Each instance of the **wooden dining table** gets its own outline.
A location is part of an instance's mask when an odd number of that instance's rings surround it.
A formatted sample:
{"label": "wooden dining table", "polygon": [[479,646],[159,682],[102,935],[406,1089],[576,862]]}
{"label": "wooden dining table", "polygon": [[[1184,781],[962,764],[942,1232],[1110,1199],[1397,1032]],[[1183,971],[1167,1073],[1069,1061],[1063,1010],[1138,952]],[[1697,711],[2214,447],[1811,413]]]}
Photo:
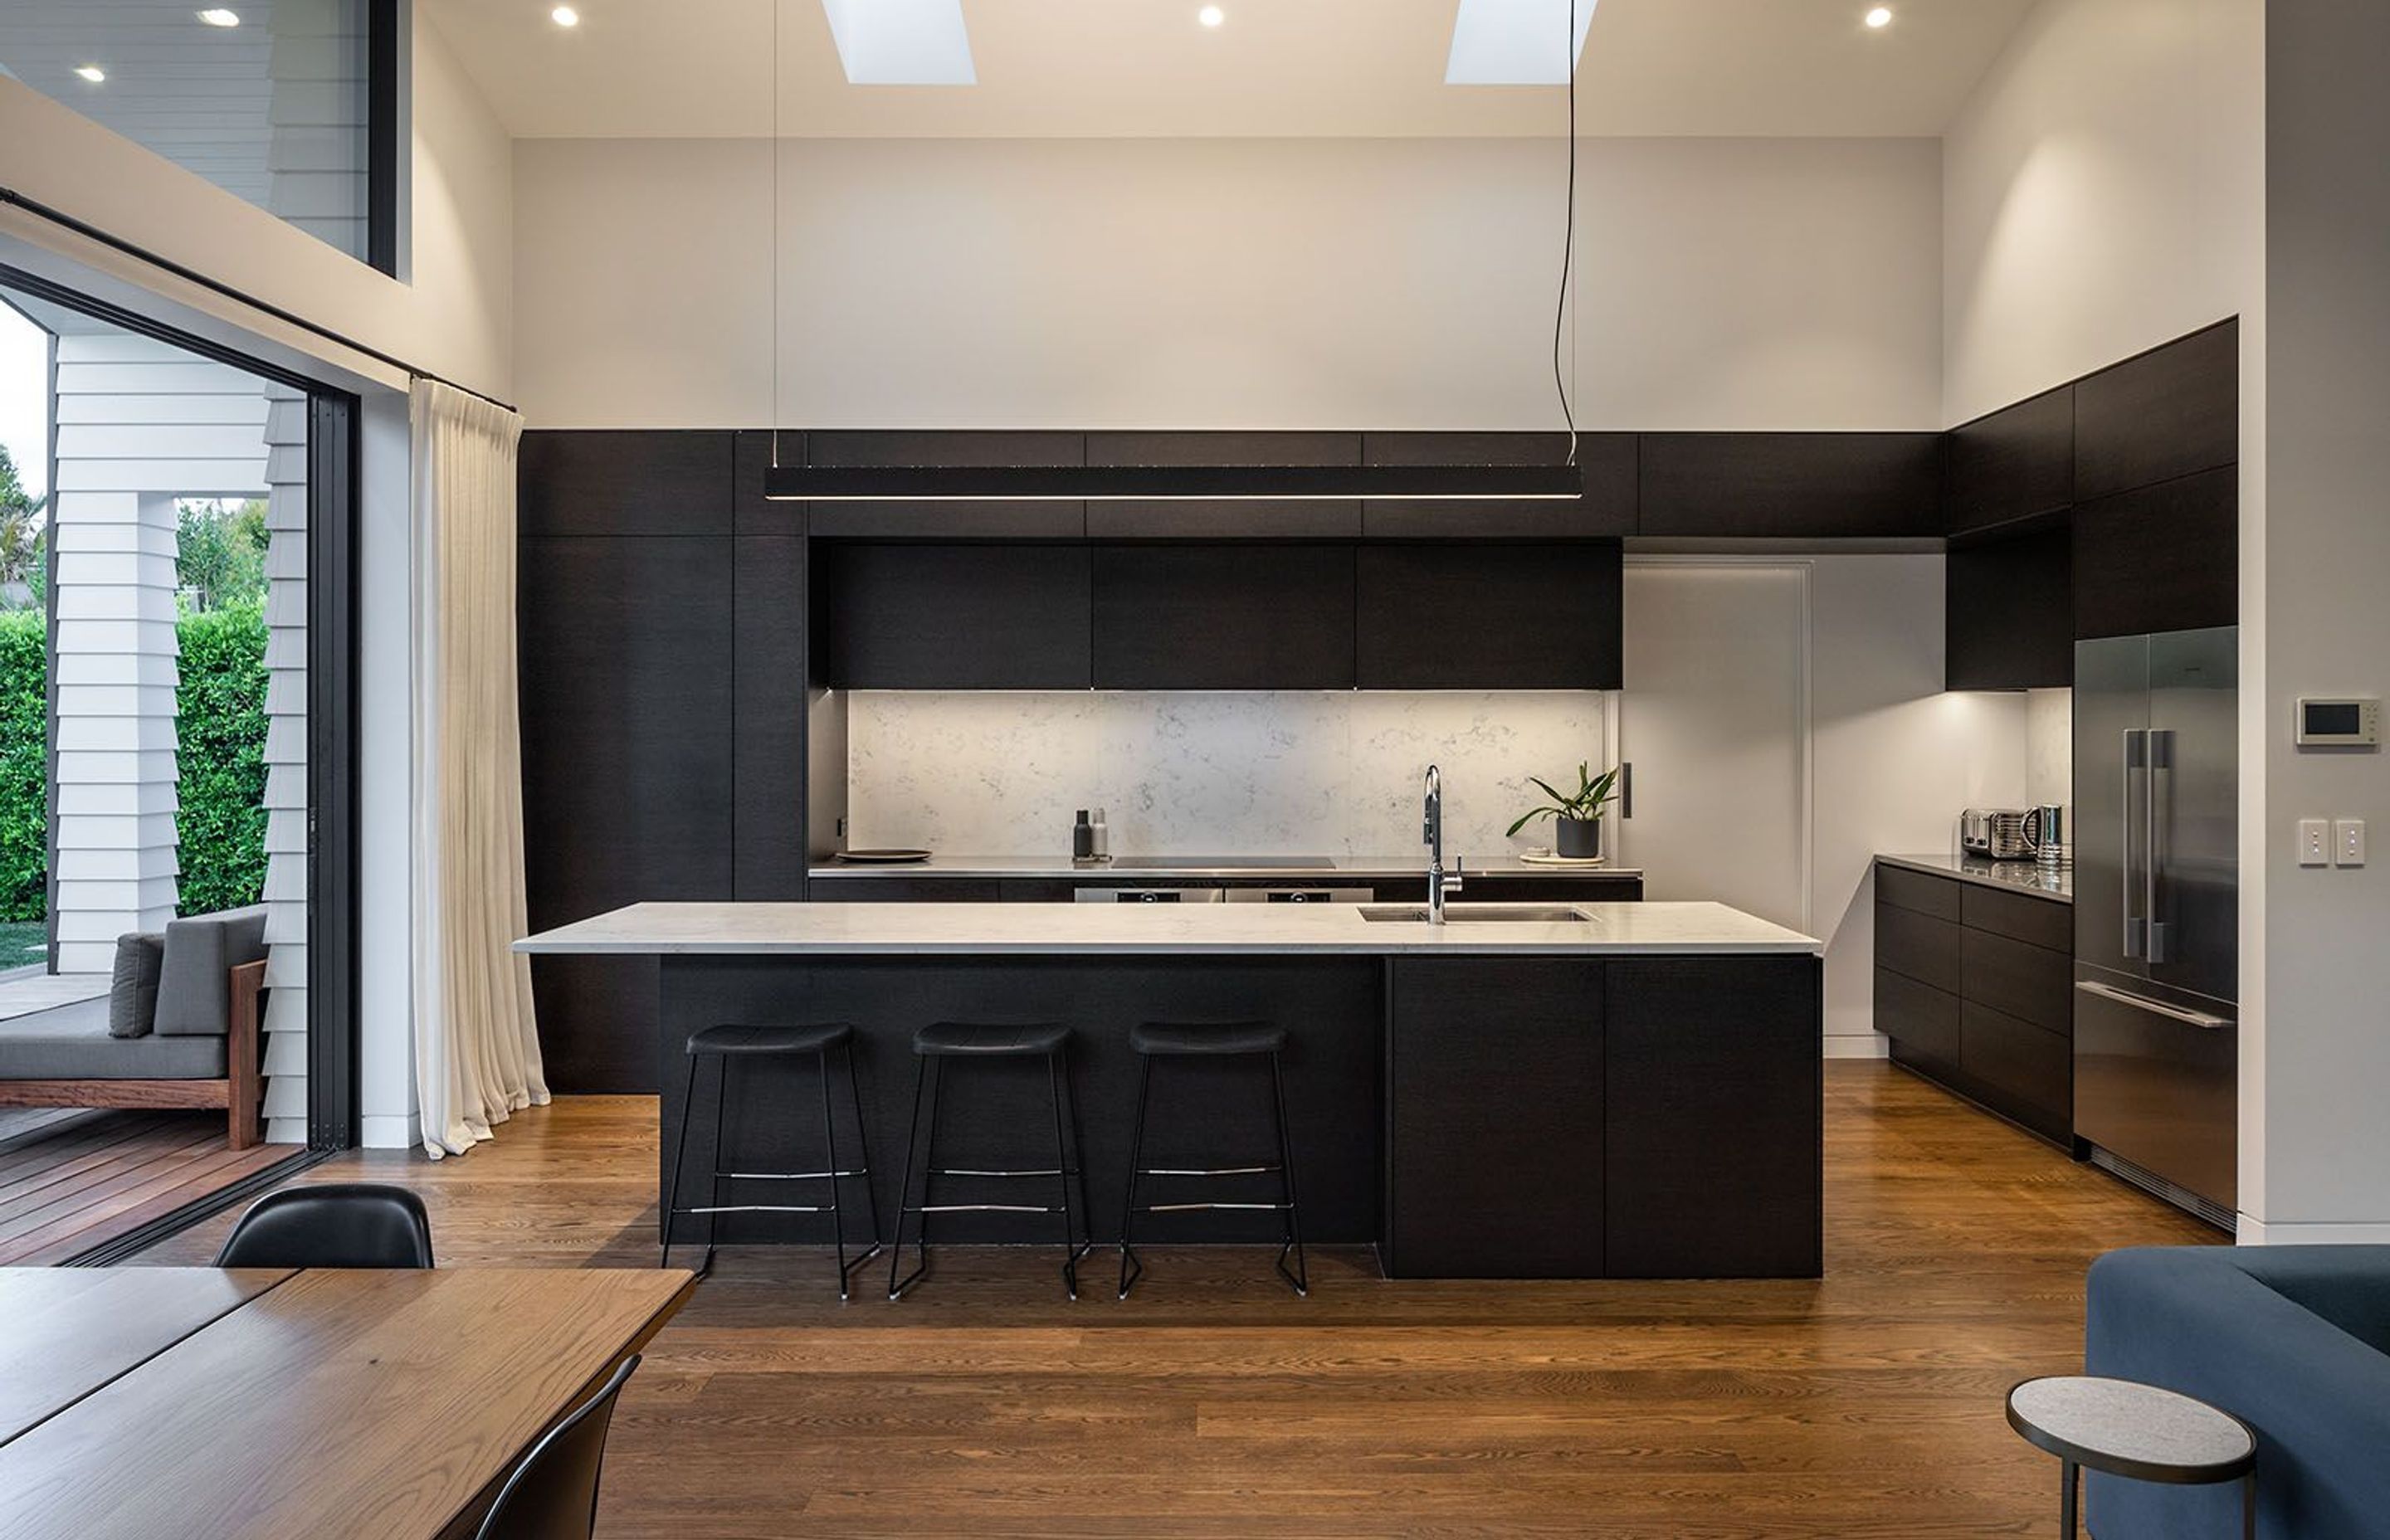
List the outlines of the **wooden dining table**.
{"label": "wooden dining table", "polygon": [[696,1275],[677,1269],[237,1270],[132,1268],[0,1270],[0,1534],[14,1540],[116,1536],[315,1540],[330,1535],[419,1540],[471,1534],[507,1474],[533,1443],[659,1330],[694,1289]]}

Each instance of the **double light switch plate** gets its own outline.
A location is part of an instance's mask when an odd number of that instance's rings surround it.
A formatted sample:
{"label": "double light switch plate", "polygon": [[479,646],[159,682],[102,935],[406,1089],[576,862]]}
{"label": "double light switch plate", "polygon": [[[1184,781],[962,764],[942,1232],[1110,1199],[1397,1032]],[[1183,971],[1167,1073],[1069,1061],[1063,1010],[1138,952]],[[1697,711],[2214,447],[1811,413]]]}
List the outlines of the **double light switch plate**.
{"label": "double light switch plate", "polygon": [[2299,866],[2308,867],[2358,867],[2366,865],[2367,852],[2366,825],[2362,819],[2300,819],[2297,829],[2297,853]]}

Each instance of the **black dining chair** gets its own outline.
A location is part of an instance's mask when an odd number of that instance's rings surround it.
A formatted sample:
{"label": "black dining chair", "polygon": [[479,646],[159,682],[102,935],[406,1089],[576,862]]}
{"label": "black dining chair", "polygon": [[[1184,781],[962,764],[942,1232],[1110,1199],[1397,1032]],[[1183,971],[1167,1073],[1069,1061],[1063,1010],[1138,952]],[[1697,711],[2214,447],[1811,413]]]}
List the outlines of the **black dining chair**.
{"label": "black dining chair", "polygon": [[541,1438],[512,1471],[478,1532],[477,1540],[588,1540],[594,1530],[602,1464],[614,1405],[622,1389],[642,1360],[636,1354],[621,1365],[602,1389]]}
{"label": "black dining chair", "polygon": [[217,1267],[358,1268],[372,1269],[431,1268],[433,1258],[429,1218],[420,1199],[408,1189],[381,1184],[352,1183],[297,1187],[271,1192],[255,1201],[242,1215],[215,1258]]}

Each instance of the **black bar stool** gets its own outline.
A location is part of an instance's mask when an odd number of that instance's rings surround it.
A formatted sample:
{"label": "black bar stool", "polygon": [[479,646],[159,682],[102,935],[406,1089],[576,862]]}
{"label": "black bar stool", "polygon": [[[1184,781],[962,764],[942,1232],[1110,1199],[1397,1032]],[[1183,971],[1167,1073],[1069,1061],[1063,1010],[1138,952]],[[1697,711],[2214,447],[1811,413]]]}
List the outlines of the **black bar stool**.
{"label": "black bar stool", "polygon": [[[1118,1297],[1124,1299],[1144,1270],[1133,1249],[1132,1222],[1137,1213],[1235,1210],[1280,1213],[1283,1219],[1283,1243],[1275,1266],[1299,1295],[1307,1297],[1307,1268],[1300,1235],[1296,1187],[1286,1110],[1281,1059],[1288,1034],[1272,1023],[1190,1024],[1147,1022],[1131,1029],[1130,1045],[1141,1059],[1127,1192],[1121,1231],[1122,1264]],[[1153,1068],[1156,1059],[1263,1057],[1269,1059],[1278,1152],[1276,1163],[1206,1169],[1143,1168],[1143,1145]],[[1214,1180],[1274,1174],[1279,1176],[1279,1202],[1198,1201],[1152,1204],[1140,1209],[1137,1202],[1141,1177]]]}
{"label": "black bar stool", "polygon": [[[837,1255],[840,1298],[846,1300],[851,1274],[878,1253],[876,1205],[870,1191],[867,1144],[854,1055],[852,1028],[843,1022],[803,1025],[721,1024],[691,1034],[685,1048],[691,1061],[684,1093],[680,1129],[663,1218],[662,1260],[668,1264],[675,1219],[684,1213],[707,1215],[705,1257],[700,1271],[711,1272],[718,1215],[724,1213],[831,1213]],[[748,1172],[726,1168],[725,1138],[732,1062],[811,1058],[818,1067],[825,1155],[823,1170],[808,1172]],[[703,1207],[679,1207],[681,1177],[686,1161],[694,1091],[703,1059],[717,1060],[717,1103],[708,1201]],[[720,1185],[724,1181],[827,1182],[828,1204],[723,1204]],[[842,1054],[850,1092],[859,1163],[854,1169],[842,1169],[838,1162],[830,1085],[830,1054],[834,1048]],[[869,1218],[870,1247],[850,1264],[846,1253],[841,1180],[861,1180]]]}
{"label": "black bar stool", "polygon": [[[1077,1264],[1095,1244],[1086,1226],[1083,1158],[1080,1152],[1080,1126],[1068,1063],[1069,1027],[1061,1024],[1007,1025],[940,1022],[919,1029],[912,1043],[919,1065],[890,1276],[889,1299],[895,1302],[927,1273],[929,1265],[929,1214],[949,1213],[1060,1213],[1065,1256],[1062,1271],[1070,1299],[1077,1299]],[[1055,1167],[1022,1171],[935,1167],[936,1127],[946,1059],[1044,1059],[1055,1126]],[[932,1181],[941,1176],[980,1179],[1056,1179],[1060,1202],[1059,1206],[996,1203],[931,1203]],[[919,1264],[900,1278],[906,1215],[919,1214]],[[919,1203],[913,1202],[912,1179],[917,1162],[923,1172]],[[929,1113],[925,1130],[922,1116],[925,1090]]]}

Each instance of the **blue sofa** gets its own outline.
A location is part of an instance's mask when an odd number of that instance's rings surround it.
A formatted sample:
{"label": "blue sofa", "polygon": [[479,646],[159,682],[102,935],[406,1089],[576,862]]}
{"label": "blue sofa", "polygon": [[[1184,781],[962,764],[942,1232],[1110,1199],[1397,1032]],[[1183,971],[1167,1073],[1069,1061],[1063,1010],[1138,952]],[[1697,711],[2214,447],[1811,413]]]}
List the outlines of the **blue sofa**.
{"label": "blue sofa", "polygon": [[[2258,1434],[2259,1534],[2268,1540],[2377,1540],[2390,1534],[2390,1246],[2218,1247],[2127,1249],[2099,1258],[2089,1272],[2086,1364],[2088,1373],[2152,1383],[2197,1397],[2241,1417]],[[2240,1487],[2169,1487],[2095,1476],[2088,1478],[2085,1520],[2096,1540],[2188,1540],[2240,1534]]]}

